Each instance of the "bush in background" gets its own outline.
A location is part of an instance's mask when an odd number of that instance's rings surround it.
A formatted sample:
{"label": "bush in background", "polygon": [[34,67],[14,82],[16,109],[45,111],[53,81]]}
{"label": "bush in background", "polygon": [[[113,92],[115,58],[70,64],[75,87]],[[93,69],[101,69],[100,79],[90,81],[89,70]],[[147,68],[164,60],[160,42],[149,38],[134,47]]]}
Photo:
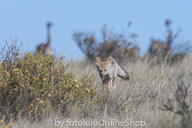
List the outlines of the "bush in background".
{"label": "bush in background", "polygon": [[[118,34],[110,30],[107,26],[108,25],[104,25],[101,32],[102,36],[102,40],[98,40],[94,34],[93,33],[77,32],[73,34],[73,37],[76,43],[79,47],[81,51],[85,54],[86,58],[92,62],[96,59],[94,58],[98,56],[104,58],[105,58],[109,56],[112,56],[117,59],[116,60],[120,61],[124,61],[128,59],[130,61],[134,61],[138,59],[139,57],[139,47],[137,47],[136,43],[137,35],[133,33],[128,33],[128,37],[126,34]],[[129,24],[129,28],[131,25],[131,21]]]}

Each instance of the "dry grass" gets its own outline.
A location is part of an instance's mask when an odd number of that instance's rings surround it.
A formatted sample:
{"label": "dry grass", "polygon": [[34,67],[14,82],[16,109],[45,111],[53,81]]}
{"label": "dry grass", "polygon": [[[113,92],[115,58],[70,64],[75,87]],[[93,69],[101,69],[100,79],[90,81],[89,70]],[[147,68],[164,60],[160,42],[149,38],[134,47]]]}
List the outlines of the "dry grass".
{"label": "dry grass", "polygon": [[[45,114],[42,120],[31,121],[26,118],[21,117],[16,119],[11,119],[9,122],[16,128],[28,128],[26,127],[37,128],[58,127],[55,121],[84,120],[108,120],[112,119],[121,121],[126,119],[136,121],[145,121],[145,127],[156,128],[170,128],[191,127],[182,121],[190,122],[192,118],[183,118],[185,117],[176,113],[177,107],[179,103],[175,100],[177,96],[178,84],[179,82],[181,86],[189,85],[187,96],[185,98],[186,102],[189,106],[187,112],[191,116],[191,104],[192,100],[190,95],[191,91],[191,85],[192,69],[191,71],[192,64],[192,60],[191,56],[187,56],[180,64],[172,65],[172,66],[165,64],[155,65],[151,65],[148,61],[142,60],[135,63],[128,63],[124,64],[125,69],[129,72],[130,77],[130,81],[125,81],[118,78],[117,84],[117,88],[111,96],[106,102],[105,97],[105,90],[102,88],[100,79],[95,67],[95,64],[88,63],[84,61],[78,61],[64,62],[68,64],[67,73],[72,73],[76,79],[81,79],[85,77],[91,80],[91,88],[95,88],[95,95],[91,98],[87,97],[87,95],[84,96],[82,101],[76,101],[70,104],[70,106],[66,107],[68,113],[61,113],[58,111],[47,115]],[[169,100],[171,100],[171,107],[174,109],[168,109],[164,107],[169,104]],[[0,128],[2,128],[8,124],[2,123],[2,126],[0,123]],[[134,124],[130,127],[136,127]],[[6,118],[2,116],[2,120]],[[50,121],[53,124],[49,125]],[[122,127],[120,126],[114,126],[117,127]],[[182,111],[185,113],[185,110]]]}

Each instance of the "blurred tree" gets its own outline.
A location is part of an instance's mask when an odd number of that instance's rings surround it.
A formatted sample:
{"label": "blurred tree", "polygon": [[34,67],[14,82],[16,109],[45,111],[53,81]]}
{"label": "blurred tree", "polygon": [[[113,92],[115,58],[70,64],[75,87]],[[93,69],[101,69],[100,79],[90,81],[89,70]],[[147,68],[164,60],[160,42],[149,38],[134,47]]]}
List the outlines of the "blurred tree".
{"label": "blurred tree", "polygon": [[[130,61],[134,61],[138,59],[139,57],[139,48],[136,44],[136,39],[138,36],[137,34],[131,33],[128,34],[128,36],[127,38],[125,34],[117,34],[110,30],[107,26],[108,25],[104,25],[102,28],[102,33],[101,31],[102,37],[103,38],[99,41],[97,40],[95,35],[92,33],[79,32],[75,32],[73,35],[73,38],[78,46],[81,50],[86,56],[87,59],[91,61],[94,61],[97,56],[104,58],[106,58],[109,56],[113,56],[117,61],[121,61],[126,62],[128,58]],[[128,23],[128,29],[131,25],[131,22]]]}

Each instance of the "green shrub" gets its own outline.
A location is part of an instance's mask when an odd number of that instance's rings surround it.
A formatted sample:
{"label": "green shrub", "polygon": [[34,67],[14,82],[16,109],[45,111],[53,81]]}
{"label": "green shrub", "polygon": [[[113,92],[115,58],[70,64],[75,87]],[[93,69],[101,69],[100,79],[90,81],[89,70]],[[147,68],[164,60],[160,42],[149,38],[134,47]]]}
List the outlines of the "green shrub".
{"label": "green shrub", "polygon": [[66,108],[72,104],[76,102],[81,102],[90,98],[95,94],[94,88],[92,88],[91,83],[89,78],[85,76],[77,80],[73,74],[66,72],[68,66],[64,64],[62,59],[58,59],[52,56],[34,55],[30,53],[26,53],[21,58],[21,55],[14,55],[13,59],[4,61],[0,66],[0,115],[8,120],[11,118],[17,119],[18,116],[29,116],[37,119],[41,119],[44,114],[48,114],[54,112],[62,112],[63,114],[67,114]]}

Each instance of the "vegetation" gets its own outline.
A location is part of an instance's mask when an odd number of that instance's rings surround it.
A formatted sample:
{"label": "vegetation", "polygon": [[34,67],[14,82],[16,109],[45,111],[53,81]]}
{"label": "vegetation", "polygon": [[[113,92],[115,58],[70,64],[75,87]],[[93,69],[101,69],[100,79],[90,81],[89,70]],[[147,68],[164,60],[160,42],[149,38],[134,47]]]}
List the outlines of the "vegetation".
{"label": "vegetation", "polygon": [[[129,124],[130,127],[171,128],[190,128],[192,119],[192,100],[191,96],[192,82],[191,78],[192,56],[188,54],[188,50],[179,53],[173,52],[173,56],[184,54],[179,62],[170,66],[168,59],[162,59],[160,64],[153,63],[159,56],[151,58],[148,56],[143,57],[139,56],[137,45],[135,43],[136,35],[130,34],[129,38],[122,34],[116,34],[112,32],[105,26],[102,32],[103,40],[99,41],[94,34],[77,32],[73,36],[80,49],[84,52],[87,58],[85,60],[68,62],[62,57],[57,58],[51,55],[49,56],[41,53],[35,54],[28,52],[22,53],[18,45],[7,45],[0,50],[0,128],[23,127],[33,127],[31,128],[41,127],[45,128],[50,127],[58,127],[58,121],[76,120],[103,120],[107,121],[111,120],[122,121],[128,120],[144,122],[144,126],[133,124]],[[117,89],[106,99],[106,89],[102,86],[95,64],[93,63],[96,56],[107,57],[112,54],[123,65],[130,75],[130,81],[117,80]],[[121,127],[120,124],[115,127]]]}
{"label": "vegetation", "polygon": [[75,77],[72,73],[67,72],[68,65],[64,64],[62,58],[57,59],[53,56],[44,56],[41,54],[37,55],[33,55],[30,53],[26,53],[22,56],[18,54],[16,47],[13,45],[8,48],[13,50],[11,51],[6,51],[7,55],[3,61],[0,66],[0,118],[5,118],[4,120],[8,122],[11,118],[13,119],[17,119],[19,115],[21,118],[28,117],[34,120],[38,120],[43,118],[45,114],[50,114],[54,112],[58,112],[63,113],[66,117],[68,114],[67,108],[77,102],[81,102],[94,96],[94,89],[91,85],[90,78],[83,76],[79,79]]}
{"label": "vegetation", "polygon": [[[73,37],[76,43],[79,47],[80,49],[85,55],[89,61],[93,62],[97,56],[105,58],[112,55],[117,60],[121,62],[125,60],[125,58],[130,60],[132,61],[136,61],[139,57],[139,48],[136,43],[137,36],[138,35],[134,33],[122,34],[118,34],[110,30],[107,26],[108,25],[104,25],[102,29],[101,36],[102,34],[102,40],[98,40],[94,34],[92,33],[81,32],[77,32],[73,34]],[[130,28],[131,24],[131,22],[130,21],[128,28]]]}

